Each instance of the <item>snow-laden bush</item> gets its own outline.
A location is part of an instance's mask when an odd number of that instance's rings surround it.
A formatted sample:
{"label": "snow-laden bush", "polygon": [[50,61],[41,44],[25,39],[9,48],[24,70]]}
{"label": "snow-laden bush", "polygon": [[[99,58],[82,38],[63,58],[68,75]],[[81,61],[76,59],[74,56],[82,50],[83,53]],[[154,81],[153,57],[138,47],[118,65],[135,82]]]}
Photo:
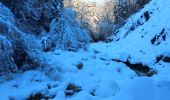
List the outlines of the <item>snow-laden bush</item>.
{"label": "snow-laden bush", "polygon": [[14,23],[15,21],[15,19],[13,13],[10,11],[11,10],[6,7],[0,2],[0,21],[2,19],[6,21],[8,21]]}
{"label": "snow-laden bush", "polygon": [[3,21],[5,20],[0,20],[0,34],[4,36],[6,36],[7,39],[11,42],[14,52],[14,60],[16,64],[20,66],[23,61],[25,60],[24,56],[25,58],[27,48],[24,43],[24,39],[23,36],[24,38],[24,33],[19,30],[14,25],[9,22]]}
{"label": "snow-laden bush", "polygon": [[57,48],[60,48],[64,50],[68,50],[75,51],[80,48],[86,46],[84,45],[90,42],[90,36],[88,32],[88,31],[81,29],[77,21],[76,20],[76,13],[70,8],[66,8],[61,15],[59,21],[56,21],[55,19],[51,22],[50,29],[50,37],[47,39],[45,40],[48,42],[44,42],[45,47],[49,47],[48,45],[54,44],[52,43],[53,41]]}
{"label": "snow-laden bush", "polygon": [[8,39],[4,36],[0,35],[0,75],[8,72],[13,72],[17,70],[17,67],[14,62],[13,57],[12,58],[14,51],[13,53],[12,45],[9,40],[6,40]]}
{"label": "snow-laden bush", "polygon": [[[33,35],[26,34],[19,30],[17,30],[19,29],[11,24],[7,23],[6,23],[2,21],[0,23],[0,34],[4,35],[11,42],[14,53],[13,54],[14,62],[17,66],[19,70],[23,70],[24,71],[33,69],[37,68],[42,64],[40,56],[36,56],[39,55],[41,54],[39,52],[37,55],[37,51],[40,50],[41,50],[41,45],[37,38],[33,37],[35,36]],[[0,63],[1,65],[1,61]]]}
{"label": "snow-laden bush", "polygon": [[23,29],[18,28],[14,23],[15,23],[15,19],[13,14],[7,7],[0,3],[0,45],[0,76],[3,75],[0,78],[0,82],[7,79],[11,79],[12,78],[11,73],[17,70],[17,68],[19,72],[24,71],[36,69],[42,67],[47,67],[47,69],[48,69],[45,58],[46,58],[43,54],[41,47],[41,41],[39,41],[40,39],[34,35],[29,34],[21,31]]}
{"label": "snow-laden bush", "polygon": [[9,8],[14,14],[16,19],[16,23],[19,29],[23,31],[23,32],[30,33],[37,35],[41,34],[41,32],[45,31],[49,32],[49,25],[52,19],[59,17],[60,11],[60,10],[62,7],[62,0],[0,0],[3,4]]}
{"label": "snow-laden bush", "polygon": [[2,4],[0,2],[0,35],[3,35],[4,36],[11,42],[12,46],[12,47],[14,51],[15,52],[13,56],[14,56],[15,59],[14,60],[19,62],[18,59],[22,57],[24,57],[20,55],[24,52],[25,52],[25,47],[23,45],[23,41],[21,37],[22,37],[22,32],[21,32],[15,27],[13,23],[15,18],[14,17],[14,16],[10,10]]}
{"label": "snow-laden bush", "polygon": [[19,69],[23,69],[23,65],[24,66],[27,64],[29,68],[28,69],[32,68],[34,66],[38,67],[37,61],[35,57],[35,53],[33,56],[34,50],[40,50],[41,46],[40,42],[36,39],[34,35],[30,35],[25,33],[21,31],[14,25],[13,21],[16,21],[13,19],[15,19],[11,11],[6,7],[1,4],[0,5],[0,35],[2,35],[6,37],[10,42],[12,44],[11,48],[13,48],[13,52],[14,52],[12,56],[13,56],[14,61],[18,68]]}

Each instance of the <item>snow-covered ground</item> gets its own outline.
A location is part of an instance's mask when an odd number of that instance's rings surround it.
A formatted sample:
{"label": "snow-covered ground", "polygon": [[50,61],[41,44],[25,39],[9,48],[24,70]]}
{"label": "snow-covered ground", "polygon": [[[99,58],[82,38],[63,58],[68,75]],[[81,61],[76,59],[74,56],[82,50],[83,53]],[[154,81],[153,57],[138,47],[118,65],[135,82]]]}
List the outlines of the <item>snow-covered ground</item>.
{"label": "snow-covered ground", "polygon": [[[58,50],[51,52],[45,53],[43,56],[47,57],[48,63],[53,65],[52,72],[48,73],[50,77],[47,77],[45,73],[39,70],[35,71],[28,71],[22,74],[16,74],[13,80],[4,83],[0,83],[0,100],[6,100],[10,99],[19,100],[27,99],[32,95],[39,93],[44,96],[43,98],[47,97],[56,100],[170,100],[170,66],[169,58],[170,56],[170,16],[167,14],[170,14],[170,0],[153,0],[147,5],[138,13],[129,18],[127,22],[119,31],[116,36],[113,36],[113,42],[107,43],[102,42],[90,44],[86,50],[79,50],[78,52],[64,51]],[[147,66],[151,69],[157,71],[153,76],[149,77],[144,74],[137,74],[135,70],[130,69],[125,62],[128,60],[132,64],[142,64]],[[162,60],[158,60],[161,56]]]}

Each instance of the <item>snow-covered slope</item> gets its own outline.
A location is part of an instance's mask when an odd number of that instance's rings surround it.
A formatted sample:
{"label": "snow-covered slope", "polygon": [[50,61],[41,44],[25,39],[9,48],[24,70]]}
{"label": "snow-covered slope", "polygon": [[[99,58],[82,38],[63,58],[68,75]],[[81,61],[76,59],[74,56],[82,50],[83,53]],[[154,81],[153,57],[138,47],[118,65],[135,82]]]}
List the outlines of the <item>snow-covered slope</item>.
{"label": "snow-covered slope", "polygon": [[140,12],[132,16],[113,38],[114,41],[109,43],[102,43],[104,42],[90,44],[86,50],[80,50],[79,52],[63,51],[58,50],[51,52],[44,53],[41,57],[46,57],[46,61],[49,66],[43,66],[49,70],[43,71],[29,71],[22,74],[16,74],[13,80],[5,83],[0,83],[0,91],[5,91],[0,93],[0,97],[4,100],[13,99],[20,100],[30,98],[35,98],[59,100],[170,100],[169,91],[170,93],[170,67],[169,69],[170,63],[170,16],[167,14],[170,14],[170,0],[152,0],[149,4],[144,7]]}

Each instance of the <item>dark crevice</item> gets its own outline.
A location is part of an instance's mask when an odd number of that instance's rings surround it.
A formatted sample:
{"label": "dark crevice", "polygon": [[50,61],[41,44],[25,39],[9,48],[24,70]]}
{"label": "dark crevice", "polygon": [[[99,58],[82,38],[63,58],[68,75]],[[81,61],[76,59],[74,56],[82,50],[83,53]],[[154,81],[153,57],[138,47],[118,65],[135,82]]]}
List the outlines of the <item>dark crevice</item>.
{"label": "dark crevice", "polygon": [[158,56],[156,58],[156,63],[159,63],[161,60],[167,63],[170,63],[170,57],[162,55]]}
{"label": "dark crevice", "polygon": [[83,69],[83,65],[84,67],[83,63],[80,63],[75,66],[80,70]]}
{"label": "dark crevice", "polygon": [[163,59],[163,55],[159,55],[161,56],[157,56],[156,59],[156,63],[158,63]]}
{"label": "dark crevice", "polygon": [[131,69],[137,73],[135,74],[138,74],[140,76],[146,76],[150,77],[157,73],[157,71],[153,69],[148,66],[141,63],[137,63],[133,64],[128,60],[127,61],[123,61],[116,59],[112,59],[112,61],[123,63]]}
{"label": "dark crevice", "polygon": [[156,35],[151,41],[152,44],[154,44],[156,40]]}
{"label": "dark crevice", "polygon": [[157,45],[161,44],[161,42],[166,40],[166,37],[167,33],[165,32],[165,28],[163,28],[159,34],[152,38],[154,39],[151,39],[151,43]]}
{"label": "dark crevice", "polygon": [[149,13],[147,10],[144,14],[145,19],[147,22],[150,18]]}
{"label": "dark crevice", "polygon": [[164,57],[162,60],[165,62],[170,63],[170,57]]}
{"label": "dark crevice", "polygon": [[25,100],[43,100],[41,99],[46,100],[52,99],[56,96],[51,96],[45,95],[41,93],[38,93],[30,95],[30,97]]}
{"label": "dark crevice", "polygon": [[97,96],[95,94],[96,90],[94,90],[91,92],[89,93],[93,96]]}
{"label": "dark crevice", "polygon": [[80,92],[82,90],[80,86],[76,86],[75,84],[71,83],[69,84],[68,85],[66,89],[65,94],[67,96],[71,96],[75,94],[76,93]]}
{"label": "dark crevice", "polygon": [[163,35],[165,31],[165,29],[163,28],[160,33],[160,35]]}

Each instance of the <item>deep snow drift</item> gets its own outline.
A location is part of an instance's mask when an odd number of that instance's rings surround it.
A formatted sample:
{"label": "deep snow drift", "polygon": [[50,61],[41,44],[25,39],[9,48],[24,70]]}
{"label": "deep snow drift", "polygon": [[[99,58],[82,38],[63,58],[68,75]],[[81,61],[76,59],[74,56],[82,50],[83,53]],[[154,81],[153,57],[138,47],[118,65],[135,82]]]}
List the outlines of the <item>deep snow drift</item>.
{"label": "deep snow drift", "polygon": [[[35,98],[61,100],[129,100],[170,100],[170,95],[168,94],[170,91],[170,67],[169,69],[170,63],[170,16],[167,14],[170,14],[170,0],[152,0],[149,4],[144,7],[140,12],[132,16],[128,19],[126,24],[118,31],[118,33],[112,36],[113,42],[107,43],[102,42],[90,44],[86,50],[80,50],[77,52],[56,50],[52,52],[43,53],[41,56],[46,58],[46,62],[52,66],[48,76],[40,70],[34,71],[28,71],[21,74],[16,74],[13,80],[1,83],[0,84],[0,99],[4,100],[13,99],[19,100]],[[148,71],[142,71],[138,68],[133,68],[137,66],[147,66]],[[152,74],[148,75],[150,70]]]}

